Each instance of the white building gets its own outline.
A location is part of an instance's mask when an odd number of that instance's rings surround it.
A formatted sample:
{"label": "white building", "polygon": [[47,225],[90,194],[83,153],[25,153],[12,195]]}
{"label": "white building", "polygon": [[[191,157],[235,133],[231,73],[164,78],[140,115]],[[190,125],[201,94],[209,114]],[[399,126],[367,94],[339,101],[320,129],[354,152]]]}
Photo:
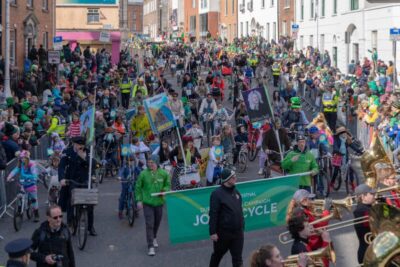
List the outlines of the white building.
{"label": "white building", "polygon": [[278,24],[277,20],[278,8],[278,0],[238,0],[238,36],[242,37],[255,35],[264,37],[269,41],[272,39],[277,40]]}
{"label": "white building", "polygon": [[[400,27],[400,4],[395,4],[369,3],[374,1],[360,0],[296,0],[296,21],[299,26],[298,37],[296,43],[298,49],[302,49],[308,46],[318,47],[322,51],[326,50],[330,53],[333,65],[338,67],[343,72],[347,72],[347,66],[353,60],[362,62],[364,57],[372,58],[370,52],[373,48],[377,48],[378,54],[378,58],[386,61],[393,60],[392,49],[392,43],[389,37],[389,29],[393,27]],[[397,66],[399,66],[399,60],[397,60]]]}

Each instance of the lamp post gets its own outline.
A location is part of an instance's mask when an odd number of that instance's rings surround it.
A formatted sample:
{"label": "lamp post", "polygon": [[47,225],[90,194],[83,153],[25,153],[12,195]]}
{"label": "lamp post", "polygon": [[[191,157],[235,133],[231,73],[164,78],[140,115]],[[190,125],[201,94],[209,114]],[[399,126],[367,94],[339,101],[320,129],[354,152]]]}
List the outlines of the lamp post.
{"label": "lamp post", "polygon": [[160,0],[159,9],[159,32],[162,37],[162,28],[163,30],[162,25],[162,11],[163,5],[161,1],[162,0]]}
{"label": "lamp post", "polygon": [[4,87],[5,95],[8,97],[12,96],[11,95],[10,80],[10,0],[6,0],[5,3],[5,76]]}
{"label": "lamp post", "polygon": [[315,17],[317,25],[316,26],[317,34],[316,38],[317,42],[317,48],[319,51],[319,17],[318,19],[319,13],[319,2],[320,1],[316,0],[315,13]]}

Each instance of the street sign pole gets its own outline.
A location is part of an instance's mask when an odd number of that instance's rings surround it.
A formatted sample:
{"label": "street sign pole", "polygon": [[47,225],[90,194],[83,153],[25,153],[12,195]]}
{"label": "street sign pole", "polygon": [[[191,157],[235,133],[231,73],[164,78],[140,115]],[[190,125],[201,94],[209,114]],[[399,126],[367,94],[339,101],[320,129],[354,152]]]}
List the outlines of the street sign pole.
{"label": "street sign pole", "polygon": [[396,40],[393,40],[393,59],[394,57],[393,64],[393,79],[392,81],[393,87],[392,89],[394,93],[395,91],[395,86],[397,81],[396,80],[396,52],[397,44]]}

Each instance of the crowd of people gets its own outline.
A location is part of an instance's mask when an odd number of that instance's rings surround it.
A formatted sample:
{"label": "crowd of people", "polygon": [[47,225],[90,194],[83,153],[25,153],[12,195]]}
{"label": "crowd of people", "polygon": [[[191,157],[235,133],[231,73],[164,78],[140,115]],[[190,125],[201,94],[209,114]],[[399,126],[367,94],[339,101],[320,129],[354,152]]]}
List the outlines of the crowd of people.
{"label": "crowd of people", "polygon": [[[233,266],[243,266],[242,258],[244,222],[240,194],[235,188],[236,174],[232,167],[238,163],[238,156],[242,146],[248,146],[249,134],[258,124],[259,175],[263,175],[269,161],[277,166],[277,172],[283,174],[307,173],[300,178],[299,190],[295,194],[288,213],[288,228],[294,239],[292,254],[301,254],[296,260],[299,266],[306,266],[309,259],[305,253],[330,246],[332,242],[327,231],[316,235],[311,228],[327,225],[312,224],[316,219],[310,207],[310,198],[325,196],[326,189],[335,187],[335,181],[350,157],[349,147],[360,155],[365,151],[355,134],[345,127],[346,122],[361,121],[385,137],[385,143],[393,152],[396,167],[400,167],[398,157],[400,100],[395,85],[393,63],[384,64],[373,50],[372,59],[364,58],[362,63],[352,61],[345,73],[333,66],[329,53],[312,47],[296,51],[290,39],[268,42],[261,38],[250,37],[235,40],[231,45],[221,41],[186,44],[182,43],[151,43],[143,46],[139,54],[133,54],[127,49],[121,51],[119,64],[111,65],[110,54],[103,48],[96,51],[89,46],[84,49],[78,44],[65,44],[62,50],[62,62],[56,67],[46,64],[43,47],[30,51],[23,78],[14,89],[11,97],[6,96],[2,84],[0,90],[1,123],[0,168],[16,158],[18,165],[6,176],[9,181],[18,175],[19,183],[32,199],[35,221],[39,221],[39,200],[37,196],[38,170],[28,150],[40,144],[42,136],[50,138],[49,167],[58,178],[60,185],[59,206],[50,206],[46,213],[47,219],[32,236],[32,243],[25,240],[9,246],[18,246],[25,252],[17,257],[12,257],[13,249],[8,248],[11,258],[25,257],[27,243],[34,251],[31,258],[41,267],[55,264],[54,255],[63,255],[63,266],[75,266],[68,228],[72,223],[71,192],[74,188],[85,188],[89,182],[89,166],[93,166],[92,174],[96,175],[95,168],[106,168],[106,175],[113,176],[123,181],[135,177],[135,196],[138,209],[143,209],[146,223],[146,235],[149,257],[156,254],[158,229],[162,218],[164,199],[150,194],[173,190],[222,184],[212,194],[210,204],[210,234],[214,247],[209,266],[217,266],[225,253],[230,249]],[[161,93],[167,95],[169,108],[173,114],[177,132],[172,129],[159,133],[155,130],[144,106],[144,101]],[[275,245],[265,245],[253,253],[250,266],[282,266],[281,256]],[[370,194],[375,194],[375,189],[364,184],[358,185],[352,173],[349,180],[351,192],[360,199],[355,215],[364,214],[371,206]],[[331,156],[334,173],[328,184],[319,177],[319,160],[323,156]],[[90,155],[88,145],[87,121],[83,117],[90,108],[94,108],[94,155]],[[389,187],[395,171],[383,163],[378,181]],[[361,244],[357,261],[362,262],[367,246],[362,241],[369,225],[355,227]],[[123,219],[124,201],[129,188],[122,182],[118,218]],[[179,178],[187,167],[199,177],[186,184]],[[89,211],[89,234],[96,236],[93,206]],[[305,100],[311,102],[316,112],[311,119],[302,105]],[[395,194],[385,202],[400,208],[400,201]],[[63,242],[54,244],[55,236],[63,236]],[[265,99],[258,88],[265,88],[268,95]],[[65,225],[62,221],[62,212],[68,212]],[[255,121],[261,113],[267,117],[261,121]],[[127,154],[122,152],[122,146],[129,146]],[[328,260],[323,258],[324,267],[329,265]],[[328,216],[329,208],[320,217]],[[343,119],[338,114],[345,114]]]}

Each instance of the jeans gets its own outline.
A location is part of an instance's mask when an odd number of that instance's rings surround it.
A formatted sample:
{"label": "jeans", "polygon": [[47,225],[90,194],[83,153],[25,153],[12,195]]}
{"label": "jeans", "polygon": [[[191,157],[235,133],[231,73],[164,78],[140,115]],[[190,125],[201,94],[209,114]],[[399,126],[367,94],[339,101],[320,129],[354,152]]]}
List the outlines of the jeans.
{"label": "jeans", "polygon": [[228,232],[223,232],[221,231],[218,235],[218,241],[213,243],[213,253],[212,253],[209,266],[212,267],[218,267],[220,262],[222,258],[226,253],[229,249],[232,259],[232,267],[242,267],[243,265],[242,253],[244,240],[244,236],[242,231],[234,233]]}
{"label": "jeans", "polygon": [[156,207],[144,204],[143,205],[143,210],[145,219],[146,227],[146,236],[148,248],[153,247],[153,242],[156,237],[157,237],[157,233],[162,219],[163,207],[164,206],[156,206]]}
{"label": "jeans", "polygon": [[119,201],[119,211],[122,212],[124,210],[125,202],[127,196],[129,191],[129,188],[130,184],[126,182],[122,182],[121,185],[121,191]]}
{"label": "jeans", "polygon": [[209,136],[213,136],[214,134],[215,129],[215,125],[214,121],[206,121],[208,122],[203,122],[204,133],[206,137],[208,133],[208,131],[211,131],[211,135]]}
{"label": "jeans", "polygon": [[121,103],[124,108],[127,109],[128,109],[129,105],[130,95],[130,93],[121,93],[121,102],[123,103]]}

